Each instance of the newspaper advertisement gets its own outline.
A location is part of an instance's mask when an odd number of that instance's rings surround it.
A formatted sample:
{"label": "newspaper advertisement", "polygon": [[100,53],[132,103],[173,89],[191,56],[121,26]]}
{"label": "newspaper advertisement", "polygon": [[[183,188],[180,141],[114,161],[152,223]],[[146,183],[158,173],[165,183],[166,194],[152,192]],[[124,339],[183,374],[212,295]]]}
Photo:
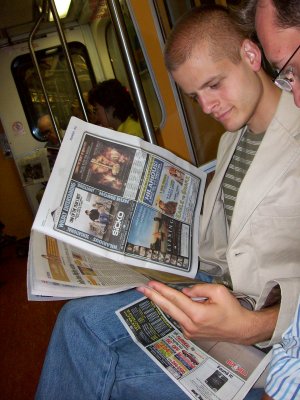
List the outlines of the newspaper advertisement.
{"label": "newspaper advertisement", "polygon": [[115,312],[121,321],[139,347],[184,391],[189,398],[207,400],[238,400],[244,397],[265,369],[269,361],[270,352],[266,353],[253,346],[245,346],[222,342],[202,341],[197,341],[197,344],[185,338],[174,320],[167,316],[152,302],[145,297]]}
{"label": "newspaper advertisement", "polygon": [[[134,137],[84,122],[72,117],[44,196],[43,200],[33,228],[69,243],[73,243],[96,254],[133,265],[191,277],[195,276],[198,266],[198,237],[200,213],[207,174],[164,149]],[[53,190],[58,194],[55,199]]]}
{"label": "newspaper advertisement", "polygon": [[[100,257],[78,248],[39,233],[34,233],[33,237],[36,247],[35,251],[31,256],[33,259],[28,262],[35,265],[36,269],[29,268],[29,283],[30,287],[29,294],[36,296],[54,296],[64,298],[73,298],[83,296],[89,296],[113,293],[125,290],[147,283],[149,279],[126,265],[114,262],[109,259]],[[29,299],[34,299],[33,296]]]}

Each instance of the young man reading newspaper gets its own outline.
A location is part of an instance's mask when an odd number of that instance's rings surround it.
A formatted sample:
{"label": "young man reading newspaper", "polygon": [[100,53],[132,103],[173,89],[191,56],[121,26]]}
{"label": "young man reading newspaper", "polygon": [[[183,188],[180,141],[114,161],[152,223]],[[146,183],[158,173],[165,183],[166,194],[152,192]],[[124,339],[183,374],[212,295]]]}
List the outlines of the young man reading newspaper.
{"label": "young man reading newspaper", "polygon": [[[300,229],[294,214],[300,197],[299,181],[300,154],[299,149],[300,111],[295,107],[292,96],[279,90],[261,68],[261,54],[257,45],[245,37],[223,8],[217,8],[205,11],[196,9],[187,15],[175,28],[166,46],[166,65],[174,79],[187,95],[196,100],[204,111],[220,121],[228,131],[222,138],[219,147],[216,174],[206,194],[199,249],[201,268],[209,274],[216,274],[235,290],[244,292],[258,300],[255,312],[244,309],[223,284],[201,284],[181,292],[156,282],[149,283],[152,288],[138,289],[179,322],[187,338],[212,338],[235,343],[250,344],[262,342],[266,345],[276,343],[292,318],[294,301],[299,292],[300,278],[298,262],[300,258]],[[118,294],[70,301],[63,309],[57,321],[48,350],[37,393],[36,399],[152,399],[183,399],[188,397],[133,343],[114,311],[139,298],[140,294],[132,290]],[[272,290],[282,299],[267,307]],[[206,303],[195,303],[189,297],[208,296]]]}

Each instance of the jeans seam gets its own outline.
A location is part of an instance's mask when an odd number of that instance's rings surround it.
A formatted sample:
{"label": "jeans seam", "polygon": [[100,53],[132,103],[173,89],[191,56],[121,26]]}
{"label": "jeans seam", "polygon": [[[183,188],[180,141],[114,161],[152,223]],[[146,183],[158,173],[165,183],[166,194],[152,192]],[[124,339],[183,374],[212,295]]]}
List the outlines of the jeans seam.
{"label": "jeans seam", "polygon": [[160,372],[151,372],[139,375],[128,376],[118,379],[116,379],[116,382],[120,382],[128,380],[133,379],[146,377],[158,375],[163,375],[167,376],[166,373],[161,370]]}
{"label": "jeans seam", "polygon": [[131,338],[132,341],[132,339],[130,335],[123,326],[122,324],[122,326],[124,330],[124,335],[117,338],[109,343],[104,342],[99,336],[93,328],[91,328],[85,318],[84,316],[83,319],[84,324],[89,331],[93,333],[94,336],[104,344],[109,347],[110,347],[121,340],[129,338]]}
{"label": "jeans seam", "polygon": [[[97,384],[97,392],[100,393],[102,389],[102,393],[101,398],[100,400],[105,400],[106,398],[109,399],[112,389],[113,386],[112,384],[109,393],[109,397],[107,397],[108,379],[110,376],[111,378],[111,372],[113,360],[113,356],[111,356],[110,359],[110,363],[108,368],[107,373],[104,380],[103,381],[103,388],[101,389]],[[114,373],[114,379],[113,384],[114,384],[116,378]],[[110,350],[111,352],[111,349]],[[99,383],[100,385],[100,382]]]}
{"label": "jeans seam", "polygon": [[[84,315],[83,317],[83,323],[88,331],[90,331],[96,339],[109,349],[110,354],[111,354],[109,358],[109,365],[107,369],[107,374],[106,372],[105,377],[103,380],[103,384],[101,388],[100,386],[101,382],[99,380],[99,382],[96,389],[97,393],[96,394],[96,398],[98,398],[98,392],[100,395],[99,399],[102,400],[109,399],[110,395],[108,398],[107,396],[108,378],[111,377],[111,372],[114,358],[113,355],[116,355],[116,359],[118,358],[117,353],[112,349],[111,345],[106,344],[97,334],[94,329],[91,328],[86,319]],[[116,378],[114,372],[114,382]],[[115,364],[116,366],[117,361],[117,359]],[[99,357],[101,356],[100,354]],[[111,394],[111,389],[110,392]]]}

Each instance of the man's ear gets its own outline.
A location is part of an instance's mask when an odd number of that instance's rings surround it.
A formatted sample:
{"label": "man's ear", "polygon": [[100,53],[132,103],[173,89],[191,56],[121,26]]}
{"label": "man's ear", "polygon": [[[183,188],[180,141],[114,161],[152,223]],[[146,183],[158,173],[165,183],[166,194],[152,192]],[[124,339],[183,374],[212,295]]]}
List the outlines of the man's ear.
{"label": "man's ear", "polygon": [[115,107],[111,106],[110,106],[106,108],[105,107],[105,112],[108,119],[111,120],[113,118],[115,118]]}
{"label": "man's ear", "polygon": [[257,72],[260,70],[262,61],[262,56],[261,51],[258,46],[258,45],[249,39],[245,39],[242,44],[241,49],[241,56],[249,65],[253,70],[253,71]]}

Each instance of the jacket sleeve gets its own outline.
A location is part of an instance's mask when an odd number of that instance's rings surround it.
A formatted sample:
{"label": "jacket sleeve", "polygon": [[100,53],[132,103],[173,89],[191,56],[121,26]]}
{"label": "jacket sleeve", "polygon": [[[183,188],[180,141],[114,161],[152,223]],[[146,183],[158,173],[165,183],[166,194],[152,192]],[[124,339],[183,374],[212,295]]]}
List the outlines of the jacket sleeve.
{"label": "jacket sleeve", "polygon": [[268,341],[258,344],[262,347],[265,347],[273,345],[280,342],[283,333],[288,327],[291,323],[295,314],[296,309],[300,291],[300,278],[284,278],[273,280],[267,282],[257,302],[256,307],[257,310],[262,309],[267,306],[270,299],[270,295],[275,287],[279,286],[281,294],[281,300],[279,313],[278,318],[274,332],[272,338]]}

